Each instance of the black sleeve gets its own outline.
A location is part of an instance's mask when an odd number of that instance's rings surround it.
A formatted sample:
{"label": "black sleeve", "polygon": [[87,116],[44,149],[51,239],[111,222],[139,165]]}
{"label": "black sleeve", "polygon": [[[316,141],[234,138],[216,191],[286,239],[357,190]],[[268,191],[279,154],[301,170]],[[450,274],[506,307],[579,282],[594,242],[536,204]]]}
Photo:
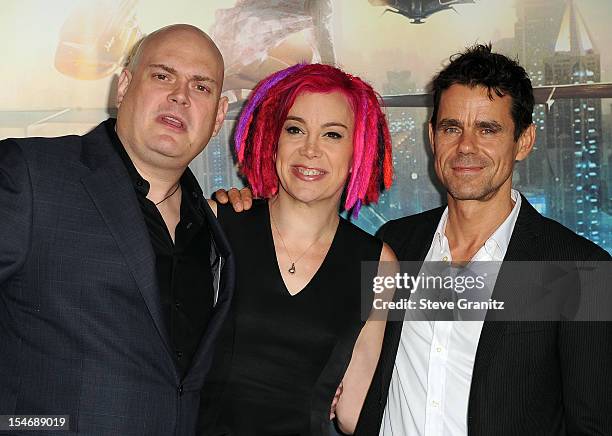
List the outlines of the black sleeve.
{"label": "black sleeve", "polygon": [[560,357],[565,417],[568,435],[612,435],[612,322],[560,322],[558,344]]}
{"label": "black sleeve", "polygon": [[386,242],[385,239],[385,235],[387,230],[389,226],[389,222],[387,222],[379,228],[375,235],[378,238]]}
{"label": "black sleeve", "polygon": [[16,142],[12,140],[0,141],[0,285],[4,283],[17,271],[21,268],[26,258],[30,245],[32,221],[32,192],[29,171],[22,150]]}

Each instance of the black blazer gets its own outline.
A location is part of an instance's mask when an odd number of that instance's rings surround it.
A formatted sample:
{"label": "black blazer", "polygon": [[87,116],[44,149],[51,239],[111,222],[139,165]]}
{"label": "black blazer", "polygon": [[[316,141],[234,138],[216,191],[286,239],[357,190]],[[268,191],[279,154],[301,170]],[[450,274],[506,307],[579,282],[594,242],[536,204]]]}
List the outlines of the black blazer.
{"label": "black blazer", "polygon": [[[468,408],[468,432],[469,436],[566,435],[612,435],[612,323],[564,322],[484,322],[475,359]],[[522,204],[504,261],[530,261],[545,260],[568,261],[578,260],[609,261],[611,256],[595,244],[577,235],[557,222],[543,217],[522,196]],[[355,435],[378,436],[401,334],[402,322],[388,322],[380,360],[362,410]],[[394,250],[400,260],[424,260],[443,212],[444,207],[392,221],[382,227],[379,234]],[[497,281],[502,281],[503,266]]]}
{"label": "black blazer", "polygon": [[147,228],[125,166],[112,147],[103,124],[86,135],[55,138],[8,139],[0,143],[0,414],[53,414],[70,415],[70,431],[85,435],[189,435],[195,432],[200,391],[210,366],[214,341],[227,312],[233,290],[234,264],[229,245],[205,199],[200,200],[212,233],[211,264],[202,266],[212,268],[217,298],[214,312],[189,371],[183,379],[174,362],[167,329],[162,318],[159,289],[156,282],[155,259]]}

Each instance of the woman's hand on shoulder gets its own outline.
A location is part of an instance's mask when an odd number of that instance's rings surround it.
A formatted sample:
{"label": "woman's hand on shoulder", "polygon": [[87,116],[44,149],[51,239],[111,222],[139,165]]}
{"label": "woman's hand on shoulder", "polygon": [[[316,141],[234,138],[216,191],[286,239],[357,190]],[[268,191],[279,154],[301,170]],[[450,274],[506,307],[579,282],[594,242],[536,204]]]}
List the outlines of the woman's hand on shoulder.
{"label": "woman's hand on shoulder", "polygon": [[253,201],[252,191],[247,187],[240,189],[232,188],[228,191],[222,189],[216,190],[212,197],[219,203],[222,204],[230,203],[236,212],[240,212],[248,210],[252,207]]}
{"label": "woman's hand on shoulder", "polygon": [[248,210],[253,206],[253,197],[250,188],[246,187],[239,190],[236,188],[231,188],[228,192],[224,189],[219,189],[213,194],[213,198],[207,200],[209,205],[216,216],[217,216],[217,208],[218,204],[225,204],[229,202],[233,207],[236,212],[240,212]]}

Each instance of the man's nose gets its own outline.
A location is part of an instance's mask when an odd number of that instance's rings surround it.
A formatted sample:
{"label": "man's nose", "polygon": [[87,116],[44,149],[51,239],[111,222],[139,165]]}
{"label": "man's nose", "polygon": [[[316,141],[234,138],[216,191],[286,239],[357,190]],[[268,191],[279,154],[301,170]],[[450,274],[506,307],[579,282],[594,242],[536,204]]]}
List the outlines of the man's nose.
{"label": "man's nose", "polygon": [[471,132],[464,130],[461,135],[458,142],[458,150],[460,153],[467,154],[474,153],[476,145],[476,139],[475,135]]}
{"label": "man's nose", "polygon": [[180,81],[178,81],[168,96],[168,100],[174,103],[184,106],[188,107],[190,105],[190,101],[188,95],[188,83]]}

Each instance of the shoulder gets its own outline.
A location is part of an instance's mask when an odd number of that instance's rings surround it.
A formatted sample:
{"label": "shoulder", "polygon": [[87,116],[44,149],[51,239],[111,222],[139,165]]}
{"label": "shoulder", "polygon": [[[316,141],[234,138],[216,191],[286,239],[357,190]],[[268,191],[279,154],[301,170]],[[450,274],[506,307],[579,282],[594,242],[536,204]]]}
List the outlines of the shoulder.
{"label": "shoulder", "polygon": [[32,188],[54,184],[60,179],[66,179],[79,180],[83,166],[81,159],[83,155],[83,139],[87,136],[69,135],[58,137],[43,137],[9,138],[0,141],[0,172],[4,174],[3,178],[13,182],[24,181],[27,177],[31,182]]}
{"label": "shoulder", "polygon": [[6,169],[10,168],[9,163],[19,160],[23,161],[24,157],[23,147],[19,139],[8,138],[0,141],[0,161],[8,168]]}
{"label": "shoulder", "polygon": [[435,222],[436,227],[444,211],[445,206],[441,207],[425,211],[418,214],[412,215],[389,221],[382,226],[377,233],[377,236],[381,237],[385,236],[390,237],[395,237],[399,235],[407,235],[413,232],[420,227],[424,225],[430,225]]}
{"label": "shoulder", "polygon": [[353,233],[355,238],[362,241],[363,244],[367,244],[372,247],[376,249],[379,254],[380,252],[380,261],[396,261],[397,259],[394,252],[388,244],[382,241],[377,237],[370,234],[364,230],[347,220],[344,220],[344,218],[339,218],[345,221],[349,231]]}
{"label": "shoulder", "polygon": [[57,174],[57,168],[71,168],[78,164],[81,158],[82,152],[83,136],[70,135],[59,137],[49,137],[10,138],[0,142],[0,149],[4,152],[8,151],[15,153],[17,149],[30,170],[34,174]]}
{"label": "shoulder", "polygon": [[10,193],[13,194],[21,192],[22,194],[31,184],[30,180],[32,169],[26,151],[21,140],[11,138],[0,141],[0,187],[4,194]]}
{"label": "shoulder", "polygon": [[611,260],[610,254],[595,243],[584,237],[577,234],[557,221],[542,216],[541,230],[539,238],[543,246],[556,251],[564,258],[572,258],[576,260]]}
{"label": "shoulder", "polygon": [[360,253],[359,256],[365,259],[364,256],[371,260],[378,260],[384,245],[381,240],[367,232],[345,218],[340,217],[340,225],[344,226],[345,238],[345,243],[350,246],[351,250],[356,250],[360,248],[369,254]]}
{"label": "shoulder", "polygon": [[[249,223],[263,219],[268,212],[267,200],[258,199],[253,201],[252,207],[248,210],[244,210],[241,212],[236,212],[233,207],[229,202],[225,204],[216,203],[216,214],[218,219],[224,227],[233,226],[241,226],[246,225]],[[209,200],[210,203],[213,200]]]}
{"label": "shoulder", "polygon": [[523,195],[522,203],[510,243],[515,246],[523,247],[529,254],[529,258],[565,261],[586,260],[610,260],[610,255],[596,244],[554,220],[541,215],[529,202]]}
{"label": "shoulder", "polygon": [[356,238],[366,241],[374,241],[378,239],[375,236],[367,232],[349,220],[342,217],[340,217],[340,223],[344,226],[346,231]]}
{"label": "shoulder", "polygon": [[9,138],[2,141],[2,147],[6,146],[7,143],[11,143],[16,146],[22,149],[24,153],[31,154],[38,153],[53,154],[59,152],[64,152],[81,144],[83,136],[74,135],[66,135],[68,136],[54,137],[39,137],[17,138]]}
{"label": "shoulder", "polygon": [[24,192],[29,183],[29,170],[27,162],[23,149],[18,140],[8,139],[0,141],[0,190],[5,194],[13,195]]}
{"label": "shoulder", "polygon": [[380,228],[376,235],[391,246],[396,253],[408,244],[415,241],[415,238],[429,238],[434,232],[444,211],[445,206],[429,210],[418,214],[412,215],[389,221]]}

